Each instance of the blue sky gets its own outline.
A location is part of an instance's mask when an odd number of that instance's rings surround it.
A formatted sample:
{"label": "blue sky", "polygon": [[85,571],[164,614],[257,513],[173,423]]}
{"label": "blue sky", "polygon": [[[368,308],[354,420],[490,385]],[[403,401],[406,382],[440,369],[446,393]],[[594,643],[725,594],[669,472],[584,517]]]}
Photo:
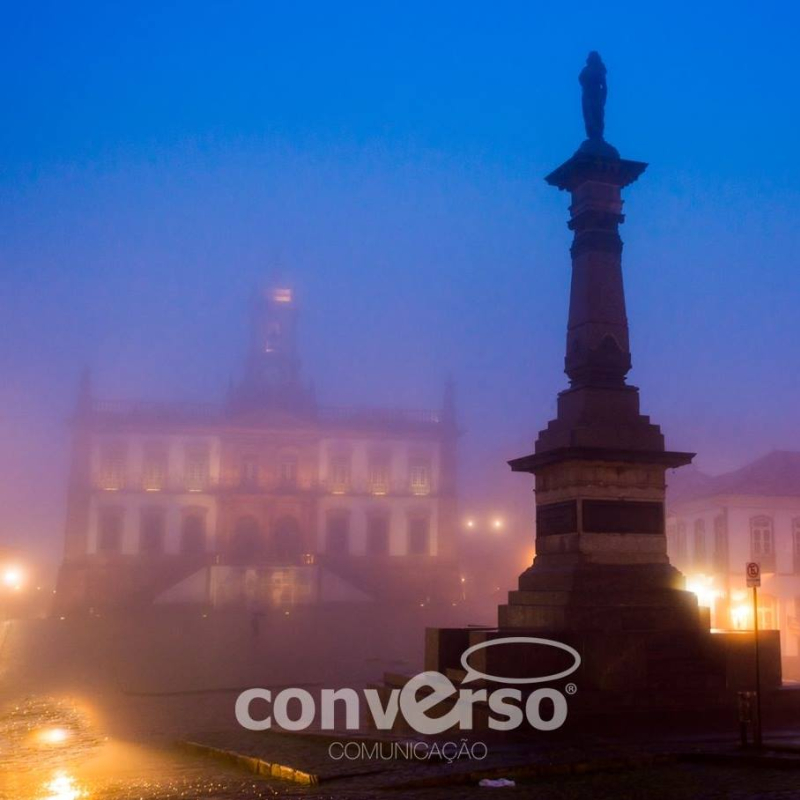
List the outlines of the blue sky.
{"label": "blue sky", "polygon": [[81,365],[91,364],[99,393],[112,397],[218,398],[241,364],[246,338],[246,303],[252,289],[278,267],[296,285],[303,308],[302,341],[306,371],[329,403],[437,406],[446,374],[456,377],[464,426],[463,459],[466,491],[528,492],[525,476],[506,476],[505,459],[527,452],[565,384],[562,361],[569,275],[567,197],[544,184],[543,176],[573,153],[582,138],[577,74],[589,49],[599,49],[610,71],[606,137],[627,157],[651,163],[643,178],[627,191],[624,265],[636,384],[642,388],[643,409],[662,425],[673,447],[699,451],[698,465],[713,471],[732,467],[775,447],[800,448],[797,420],[800,268],[797,9],[790,3],[622,4],[571,3],[300,4],[192,2],[147,4],[49,3],[5,5],[0,58],[0,269],[3,333],[0,338],[1,536],[58,542],[63,504],[68,415]]}

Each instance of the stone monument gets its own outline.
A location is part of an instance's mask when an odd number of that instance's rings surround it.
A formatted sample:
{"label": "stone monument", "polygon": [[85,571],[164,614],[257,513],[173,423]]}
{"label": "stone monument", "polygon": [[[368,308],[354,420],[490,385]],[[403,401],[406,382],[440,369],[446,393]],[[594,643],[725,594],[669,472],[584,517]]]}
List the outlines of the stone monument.
{"label": "stone monument", "polygon": [[[638,389],[626,382],[631,360],[622,271],[622,244],[618,227],[624,222],[622,190],[640,178],[647,164],[622,158],[604,138],[606,71],[599,54],[592,52],[580,76],[587,139],[574,155],[546,177],[547,183],[571,194],[570,216],[572,273],[565,364],[570,386],[558,395],[557,415],[538,435],[533,453],[510,461],[512,470],[534,474],[536,501],[536,554],[533,564],[519,577],[519,587],[500,608],[497,629],[434,629],[427,632],[426,669],[458,673],[462,651],[479,642],[512,636],[538,636],[558,640],[575,648],[583,658],[579,672],[571,677],[580,687],[578,706],[588,711],[608,709],[611,695],[615,710],[625,705],[635,709],[698,699],[728,702],[734,688],[749,688],[745,641],[709,632],[708,610],[699,608],[696,596],[684,588],[684,576],[669,563],[665,530],[665,473],[690,462],[694,454],[667,450],[659,427],[640,411]],[[469,665],[485,674],[522,678],[544,657],[542,648],[530,656],[500,646],[479,648]],[[766,683],[773,686],[781,682],[775,635],[764,642]]]}

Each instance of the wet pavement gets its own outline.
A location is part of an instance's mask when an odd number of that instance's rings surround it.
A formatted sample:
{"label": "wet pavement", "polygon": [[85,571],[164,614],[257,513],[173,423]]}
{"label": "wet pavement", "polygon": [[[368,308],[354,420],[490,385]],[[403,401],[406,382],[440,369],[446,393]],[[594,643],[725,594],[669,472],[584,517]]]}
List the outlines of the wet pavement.
{"label": "wet pavement", "polygon": [[[0,800],[142,800],[256,798],[308,798],[312,800],[373,800],[377,797],[431,800],[484,798],[499,790],[506,796],[522,799],[635,798],[682,800],[686,798],[762,798],[766,800],[800,799],[800,769],[752,768],[680,762],[621,765],[591,773],[517,777],[513,789],[482,789],[473,778],[458,785],[397,789],[397,785],[436,775],[445,777],[482,767],[531,763],[574,763],[659,751],[666,753],[710,746],[701,740],[616,742],[587,737],[585,742],[546,740],[501,752],[492,744],[493,754],[482,763],[422,764],[401,761],[333,765],[324,739],[245,732],[237,725],[232,711],[238,686],[319,685],[356,685],[403,666],[404,651],[375,632],[375,642],[345,647],[333,637],[327,647],[337,647],[336,659],[316,660],[304,656],[296,632],[279,619],[268,636],[253,642],[248,626],[191,621],[181,625],[166,619],[151,627],[131,619],[117,623],[89,620],[72,622],[46,621],[0,629]],[[186,738],[320,773],[330,780],[310,787],[259,777],[212,759],[189,755],[173,746]],[[798,741],[797,733],[786,732],[783,743]]]}

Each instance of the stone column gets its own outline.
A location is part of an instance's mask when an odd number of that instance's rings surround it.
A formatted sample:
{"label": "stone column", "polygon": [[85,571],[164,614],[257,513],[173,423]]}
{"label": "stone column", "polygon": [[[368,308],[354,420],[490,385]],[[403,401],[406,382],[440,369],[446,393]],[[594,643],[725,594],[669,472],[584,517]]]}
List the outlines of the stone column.
{"label": "stone column", "polygon": [[617,227],[623,222],[621,191],[643,173],[647,164],[621,159],[615,154],[588,154],[580,151],[546,178],[548,183],[571,193],[569,228],[575,233],[571,249],[572,273],[565,367],[571,386],[559,394],[557,415],[538,436],[534,454],[510,461],[513,470],[533,473],[536,487],[536,557],[532,566],[520,577],[519,590],[510,594],[509,604],[500,607],[500,625],[556,630],[697,628],[700,622],[695,596],[683,591],[683,576],[669,564],[664,526],[665,470],[691,462],[693,454],[666,451],[660,428],[640,413],[638,389],[625,383],[631,360],[621,262],[622,244]]}

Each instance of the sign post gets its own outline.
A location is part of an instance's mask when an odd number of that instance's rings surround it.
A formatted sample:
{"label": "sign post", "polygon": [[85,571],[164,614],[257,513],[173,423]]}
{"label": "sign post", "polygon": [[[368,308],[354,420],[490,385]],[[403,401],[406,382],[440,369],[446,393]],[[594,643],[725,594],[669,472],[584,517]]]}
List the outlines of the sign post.
{"label": "sign post", "polygon": [[762,747],[761,708],[759,643],[758,630],[758,615],[757,590],[761,583],[760,566],[757,562],[747,562],[746,569],[747,587],[753,589],[753,610],[755,657],[755,690],[756,710],[754,724],[754,743],[757,748]]}

